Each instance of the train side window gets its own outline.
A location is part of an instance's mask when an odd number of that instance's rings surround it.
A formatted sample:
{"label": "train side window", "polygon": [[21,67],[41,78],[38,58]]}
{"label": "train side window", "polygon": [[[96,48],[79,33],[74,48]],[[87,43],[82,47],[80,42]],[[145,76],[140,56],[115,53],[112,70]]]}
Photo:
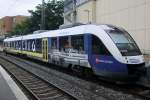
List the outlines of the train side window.
{"label": "train side window", "polygon": [[5,42],[5,47],[7,47],[7,42]]}
{"label": "train side window", "polygon": [[27,50],[27,40],[25,40],[25,50]]}
{"label": "train side window", "polygon": [[12,41],[12,48],[14,48],[14,41]]}
{"label": "train side window", "polygon": [[8,42],[8,47],[10,47],[10,42]]}
{"label": "train side window", "polygon": [[28,51],[31,51],[32,49],[31,44],[32,44],[31,40],[28,40]]}
{"label": "train side window", "polygon": [[18,41],[19,45],[19,50],[21,50],[22,44],[20,40]]}
{"label": "train side window", "polygon": [[12,42],[10,40],[9,44],[10,42],[10,47],[11,49]]}
{"label": "train side window", "polygon": [[79,53],[84,53],[84,36],[82,35],[78,35],[76,36],[72,36],[71,38],[71,42],[72,48],[79,51]]}
{"label": "train side window", "polygon": [[41,53],[42,51],[42,40],[40,39],[36,39],[35,46],[36,46],[35,49],[36,47],[36,52],[37,52]]}
{"label": "train side window", "polygon": [[12,42],[10,40],[10,49],[12,46]]}
{"label": "train side window", "polygon": [[15,50],[16,48],[16,40],[15,42]]}
{"label": "train side window", "polygon": [[57,38],[52,38],[51,43],[51,48],[53,49],[57,49]]}
{"label": "train side window", "polygon": [[92,35],[92,54],[101,55],[110,55],[109,51],[107,49],[100,39],[96,36]]}
{"label": "train side window", "polygon": [[69,48],[69,45],[68,36],[64,37],[59,37],[59,47],[60,51],[65,51],[65,49]]}
{"label": "train side window", "polygon": [[22,41],[22,49],[25,50],[25,41]]}

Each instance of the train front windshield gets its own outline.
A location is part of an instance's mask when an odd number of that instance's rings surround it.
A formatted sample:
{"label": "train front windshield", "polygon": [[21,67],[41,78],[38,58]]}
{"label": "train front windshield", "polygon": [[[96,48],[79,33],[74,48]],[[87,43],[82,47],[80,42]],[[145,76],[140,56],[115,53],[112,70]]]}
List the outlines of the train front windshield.
{"label": "train front windshield", "polygon": [[132,56],[141,55],[141,52],[131,36],[130,37],[129,33],[124,30],[114,27],[110,27],[112,28],[105,30],[109,35],[112,39],[120,51],[123,56]]}

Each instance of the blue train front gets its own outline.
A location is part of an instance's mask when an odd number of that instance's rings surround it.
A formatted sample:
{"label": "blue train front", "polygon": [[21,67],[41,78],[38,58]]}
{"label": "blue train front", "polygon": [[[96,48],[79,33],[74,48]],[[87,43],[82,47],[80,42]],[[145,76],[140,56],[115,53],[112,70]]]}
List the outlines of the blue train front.
{"label": "blue train front", "polygon": [[140,76],[145,72],[145,63],[144,58],[140,50],[135,42],[131,37],[124,29],[115,27],[110,25],[103,25],[102,24],[101,29],[105,31],[101,31],[97,36],[97,34],[90,36],[89,34],[89,41],[84,45],[88,44],[88,55],[89,55],[88,59],[91,66],[95,74],[100,76],[104,78],[102,79],[106,79],[118,81],[126,81],[130,82],[137,81]]}

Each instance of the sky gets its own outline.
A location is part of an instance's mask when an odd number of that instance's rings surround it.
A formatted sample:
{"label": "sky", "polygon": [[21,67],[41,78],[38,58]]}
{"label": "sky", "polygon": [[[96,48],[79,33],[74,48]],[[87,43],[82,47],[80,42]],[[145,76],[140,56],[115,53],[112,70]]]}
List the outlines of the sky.
{"label": "sky", "polygon": [[[0,0],[0,18],[4,17],[5,16],[11,16],[20,15],[24,15],[29,16],[30,14],[29,15],[28,10],[35,10],[35,8],[37,5],[42,3],[42,0]],[[48,0],[45,0],[46,3]]]}

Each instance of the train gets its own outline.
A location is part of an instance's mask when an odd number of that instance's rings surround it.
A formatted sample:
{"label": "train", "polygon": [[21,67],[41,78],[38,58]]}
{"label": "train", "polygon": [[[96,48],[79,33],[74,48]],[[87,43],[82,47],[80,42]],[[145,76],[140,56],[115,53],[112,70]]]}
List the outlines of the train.
{"label": "train", "polygon": [[90,74],[91,72],[96,76],[100,77],[104,79],[119,82],[132,82],[137,80],[141,75],[145,69],[145,62],[144,57],[135,41],[125,29],[113,25],[105,24],[97,25],[91,24],[86,25],[81,25],[68,28],[47,31],[45,32],[34,34],[25,35],[16,37],[8,38],[4,39],[4,52],[9,53],[26,55],[27,56],[44,62],[53,64],[68,68],[72,70],[77,73],[83,73],[86,75]]}

